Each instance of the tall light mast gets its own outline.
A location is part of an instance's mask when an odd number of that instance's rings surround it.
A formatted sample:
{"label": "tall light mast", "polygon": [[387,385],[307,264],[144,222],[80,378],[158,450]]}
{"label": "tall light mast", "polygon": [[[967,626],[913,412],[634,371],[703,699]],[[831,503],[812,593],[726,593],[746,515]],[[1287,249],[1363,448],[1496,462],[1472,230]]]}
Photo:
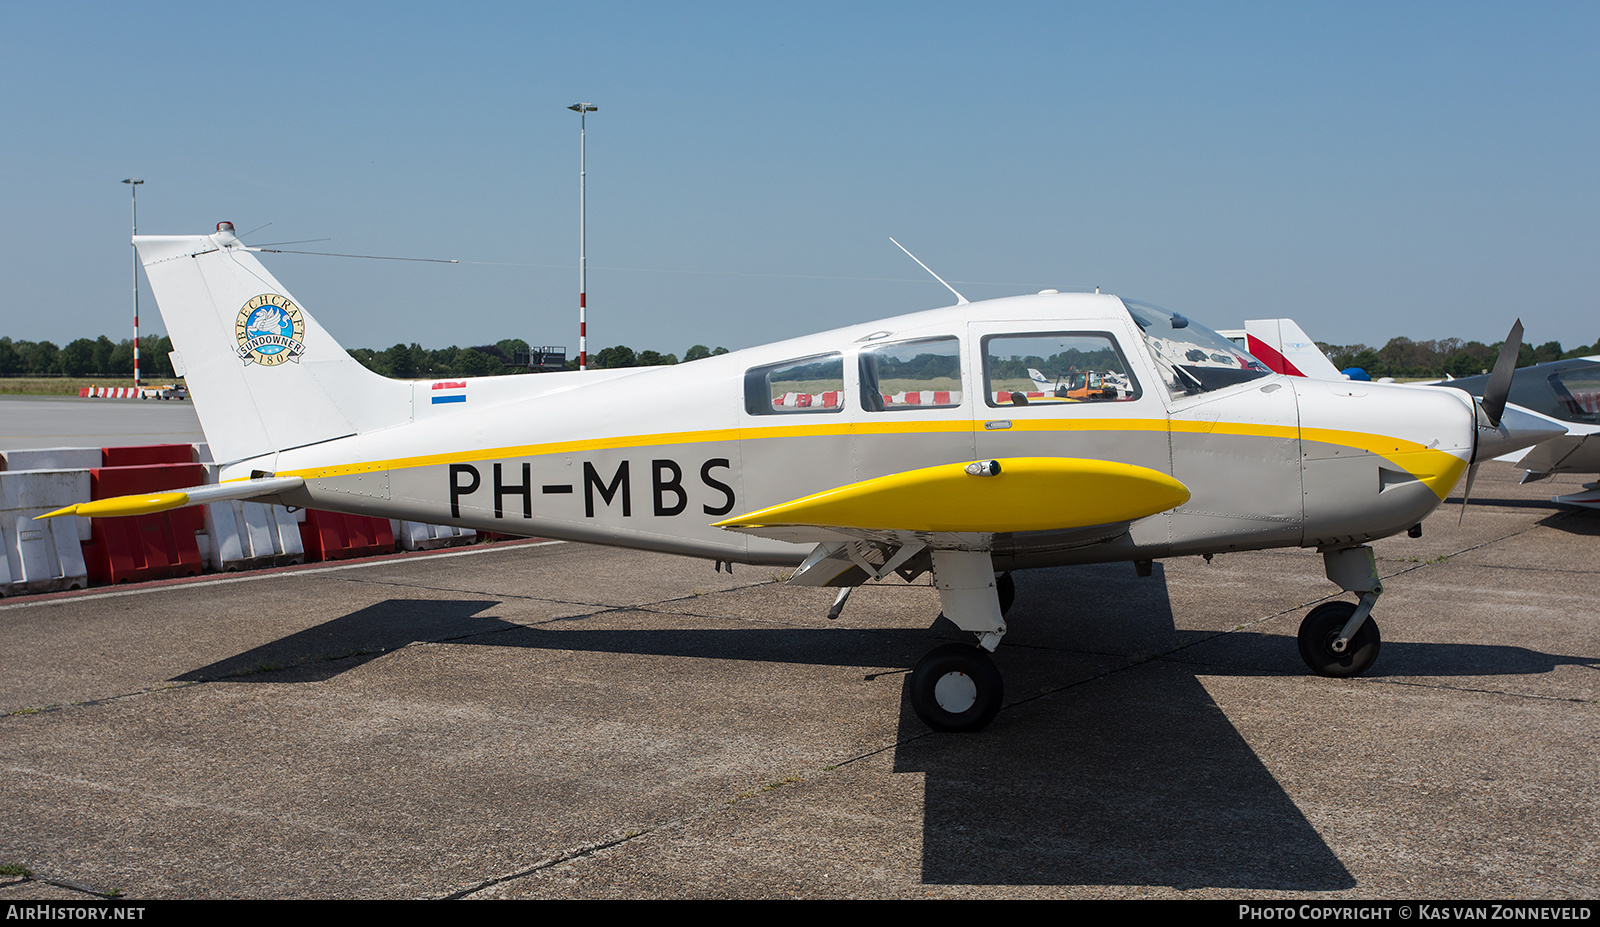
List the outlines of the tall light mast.
{"label": "tall light mast", "polygon": [[[133,298],[133,383],[136,390],[140,385],[139,342],[138,275],[139,264],[137,250],[134,246],[132,266]],[[122,182],[129,185],[132,196],[132,234],[137,237],[137,200],[136,196],[137,186],[145,182],[139,178],[126,178]]]}
{"label": "tall light mast", "polygon": [[597,111],[598,107],[588,103],[574,103],[567,108],[580,113],[580,257],[579,294],[579,370],[586,370],[586,113]]}

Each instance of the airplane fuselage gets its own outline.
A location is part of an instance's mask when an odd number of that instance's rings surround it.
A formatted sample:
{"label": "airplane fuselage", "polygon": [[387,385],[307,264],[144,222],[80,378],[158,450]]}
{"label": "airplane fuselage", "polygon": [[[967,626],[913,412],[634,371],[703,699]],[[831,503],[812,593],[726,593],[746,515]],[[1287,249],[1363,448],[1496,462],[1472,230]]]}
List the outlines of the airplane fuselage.
{"label": "airplane fuselage", "polygon": [[[805,558],[810,546],[727,532],[712,522],[834,487],[936,464],[1016,457],[1071,457],[1127,462],[1174,476],[1193,492],[1186,505],[1136,521],[1120,536],[1088,543],[1047,532],[998,533],[991,546],[997,568],[1164,557],[1285,546],[1347,547],[1407,529],[1439,504],[1466,467],[1473,441],[1472,408],[1458,393],[1379,384],[1336,383],[1267,375],[1186,395],[1162,386],[1173,380],[1120,298],[1095,294],[1057,294],[1000,299],[877,321],[669,367],[413,382],[406,423],[233,463],[224,480],[263,470],[307,479],[297,504],[518,534],[598,542],[733,561],[793,566]],[[1083,356],[1095,350],[1134,384],[1133,396],[1105,402],[1016,399],[1002,369],[1008,351],[1068,343]],[[940,362],[931,376],[864,385],[886,359],[918,353]]]}

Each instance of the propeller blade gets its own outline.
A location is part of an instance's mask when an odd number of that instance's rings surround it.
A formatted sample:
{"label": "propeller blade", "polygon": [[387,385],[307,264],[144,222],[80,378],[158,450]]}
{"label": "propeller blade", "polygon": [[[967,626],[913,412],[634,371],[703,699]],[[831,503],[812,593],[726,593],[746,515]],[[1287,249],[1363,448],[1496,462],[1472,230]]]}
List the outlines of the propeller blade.
{"label": "propeller blade", "polygon": [[1505,341],[1485,387],[1480,405],[1492,425],[1498,427],[1504,411],[1522,341],[1523,327],[1519,318],[1514,324]]}
{"label": "propeller blade", "polygon": [[[1492,427],[1498,432],[1505,409],[1522,341],[1523,328],[1520,318],[1515,321],[1504,343],[1484,389],[1484,396],[1476,403]],[[1465,512],[1469,503],[1472,486],[1480,463],[1480,453],[1484,439],[1484,430],[1480,421],[1474,440],[1473,451],[1466,479],[1458,524],[1464,523]]]}
{"label": "propeller blade", "polygon": [[1470,497],[1472,487],[1478,468],[1478,463],[1474,462],[1469,467],[1466,479],[1458,525],[1464,524],[1464,517]]}

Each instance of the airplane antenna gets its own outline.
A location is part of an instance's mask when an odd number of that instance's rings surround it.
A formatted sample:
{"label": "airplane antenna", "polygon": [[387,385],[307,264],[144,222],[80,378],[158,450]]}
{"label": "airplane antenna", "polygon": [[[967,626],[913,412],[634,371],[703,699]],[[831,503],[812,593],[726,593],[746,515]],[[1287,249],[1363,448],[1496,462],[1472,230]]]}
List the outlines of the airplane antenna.
{"label": "airplane antenna", "polygon": [[367,255],[303,251],[260,247],[249,247],[245,250],[266,253],[294,254],[384,260],[460,264],[458,259],[439,259]]}
{"label": "airplane antenna", "polygon": [[970,302],[942,278],[929,268],[907,249],[892,237],[890,237],[891,242],[910,257],[915,262],[957,297],[957,305],[965,305]]}

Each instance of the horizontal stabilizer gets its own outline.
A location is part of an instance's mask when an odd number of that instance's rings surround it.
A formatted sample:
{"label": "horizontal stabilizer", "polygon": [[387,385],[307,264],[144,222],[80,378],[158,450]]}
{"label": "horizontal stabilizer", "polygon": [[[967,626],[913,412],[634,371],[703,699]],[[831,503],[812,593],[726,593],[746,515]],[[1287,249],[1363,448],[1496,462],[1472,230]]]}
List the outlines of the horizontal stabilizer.
{"label": "horizontal stabilizer", "polygon": [[119,517],[150,514],[188,506],[272,496],[302,487],[305,481],[299,477],[269,477],[200,486],[185,489],[127,495],[75,504],[38,516],[34,520],[71,515],[86,517]]}
{"label": "horizontal stabilizer", "polygon": [[1063,530],[1126,522],[1165,511],[1188,502],[1189,489],[1166,473],[1130,464],[1079,458],[1024,457],[924,468],[853,483],[715,523],[716,527],[759,534],[778,526],[808,526],[875,531],[997,533]]}

